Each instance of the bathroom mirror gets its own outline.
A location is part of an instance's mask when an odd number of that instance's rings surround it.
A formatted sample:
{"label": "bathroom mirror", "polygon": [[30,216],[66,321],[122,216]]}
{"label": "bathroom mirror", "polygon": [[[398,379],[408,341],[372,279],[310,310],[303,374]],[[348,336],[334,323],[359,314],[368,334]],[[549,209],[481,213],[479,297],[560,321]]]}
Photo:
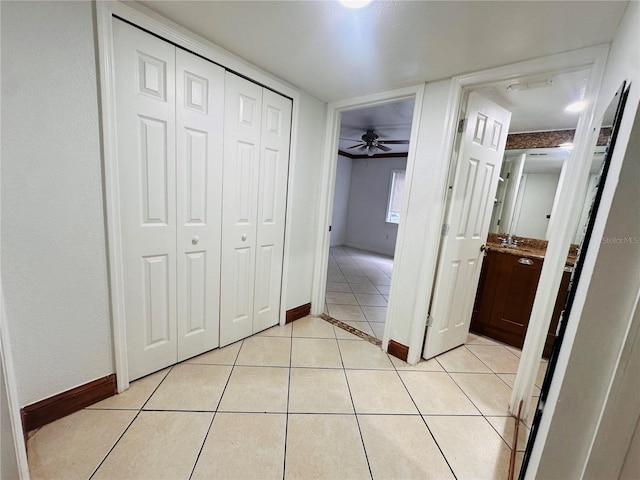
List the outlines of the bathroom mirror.
{"label": "bathroom mirror", "polygon": [[[556,201],[564,166],[571,150],[570,146],[564,147],[506,150],[495,200],[490,229],[491,233],[506,234],[543,240],[548,240],[548,227]],[[623,91],[620,90],[604,113],[593,156],[584,200],[573,243],[579,245],[584,239],[590,208],[595,197],[604,166],[607,149],[610,144],[618,100]]]}

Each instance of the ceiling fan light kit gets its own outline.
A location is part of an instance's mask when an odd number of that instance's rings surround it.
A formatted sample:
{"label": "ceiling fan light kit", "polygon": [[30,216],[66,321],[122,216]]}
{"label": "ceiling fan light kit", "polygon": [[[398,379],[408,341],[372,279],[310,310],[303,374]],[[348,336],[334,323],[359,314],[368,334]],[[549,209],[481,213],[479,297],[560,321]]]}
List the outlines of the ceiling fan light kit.
{"label": "ceiling fan light kit", "polygon": [[363,134],[361,138],[361,142],[346,148],[349,149],[358,148],[358,151],[365,152],[367,156],[372,156],[377,152],[375,151],[388,152],[392,149],[383,144],[408,144],[410,140],[380,140],[378,136],[372,128]]}

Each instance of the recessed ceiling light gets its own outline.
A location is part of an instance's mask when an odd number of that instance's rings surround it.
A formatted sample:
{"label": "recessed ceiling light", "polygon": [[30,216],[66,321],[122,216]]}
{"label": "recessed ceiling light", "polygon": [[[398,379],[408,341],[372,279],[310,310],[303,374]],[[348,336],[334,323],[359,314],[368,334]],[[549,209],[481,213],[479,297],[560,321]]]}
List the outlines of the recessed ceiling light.
{"label": "recessed ceiling light", "polygon": [[341,4],[348,8],[355,9],[361,8],[365,6],[370,3],[371,0],[340,0]]}
{"label": "recessed ceiling light", "polygon": [[583,100],[581,101],[575,102],[565,107],[565,111],[570,112],[579,112],[583,110],[586,106],[587,102]]}

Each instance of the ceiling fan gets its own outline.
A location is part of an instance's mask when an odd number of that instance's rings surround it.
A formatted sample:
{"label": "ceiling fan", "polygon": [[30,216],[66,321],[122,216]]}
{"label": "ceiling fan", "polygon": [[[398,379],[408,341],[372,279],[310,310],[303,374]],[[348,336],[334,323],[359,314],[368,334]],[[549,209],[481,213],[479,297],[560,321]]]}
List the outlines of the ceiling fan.
{"label": "ceiling fan", "polygon": [[384,144],[409,144],[409,140],[380,140],[378,136],[373,129],[371,129],[366,131],[366,133],[362,135],[360,143],[346,148],[351,149],[358,148],[358,152],[365,152],[369,156],[373,156],[378,150],[385,152],[392,150]]}

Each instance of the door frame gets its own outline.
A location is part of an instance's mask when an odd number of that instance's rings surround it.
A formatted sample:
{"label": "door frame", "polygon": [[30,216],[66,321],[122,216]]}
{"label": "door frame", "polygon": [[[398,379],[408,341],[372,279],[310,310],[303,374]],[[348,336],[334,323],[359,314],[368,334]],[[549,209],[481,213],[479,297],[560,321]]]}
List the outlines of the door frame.
{"label": "door frame", "polygon": [[[335,191],[335,181],[338,159],[339,135],[342,112],[384,104],[409,98],[414,98],[414,106],[405,177],[405,191],[409,192],[415,164],[419,125],[421,119],[424,90],[424,84],[328,103],[327,108],[325,138],[323,150],[323,169],[321,177],[322,181],[320,189],[320,205],[318,215],[318,230],[312,287],[311,314],[319,316],[324,310],[330,242],[330,229]],[[394,293],[398,287],[397,275],[392,273],[387,312],[387,320],[394,303]],[[395,249],[396,253],[405,235],[404,222],[400,220]],[[389,342],[390,322],[385,320],[385,326],[382,343],[382,347],[385,351]],[[401,208],[401,219],[407,214],[409,195],[405,193]]]}
{"label": "door frame", "polygon": [[[116,106],[112,17],[116,16],[163,39],[287,97],[293,100],[290,153],[288,175],[287,206],[293,200],[293,180],[295,176],[300,97],[300,93],[292,87],[232,54],[139,4],[125,4],[118,2],[95,2],[96,16],[102,140],[105,221],[107,233],[107,249],[114,360],[118,393],[129,388],[126,324],[124,295],[123,246],[119,193],[116,123]],[[286,208],[282,283],[279,318],[281,326],[286,322],[286,287],[289,282],[288,267],[291,244],[291,208]]]}
{"label": "door frame", "polygon": [[[579,116],[573,143],[574,147],[563,166],[563,176],[574,179],[559,186],[553,220],[548,227],[549,241],[521,357],[509,406],[510,412],[516,416],[520,400],[523,400],[523,411],[527,412],[531,398],[546,335],[555,304],[557,293],[565,266],[566,256],[575,235],[575,223],[577,223],[591,163],[575,161],[588,156],[593,142],[592,127],[599,90],[609,48],[608,44],[586,48],[473,73],[452,78],[449,108],[458,111],[463,109],[467,92],[484,85],[525,76],[574,69],[588,70],[588,79],[585,98],[592,100]],[[446,128],[445,142],[453,147],[457,133],[457,117],[453,117]],[[457,159],[452,147],[442,160],[449,163],[452,169]],[[415,345],[424,338],[411,337],[411,347]],[[439,255],[439,247],[433,256]]]}

